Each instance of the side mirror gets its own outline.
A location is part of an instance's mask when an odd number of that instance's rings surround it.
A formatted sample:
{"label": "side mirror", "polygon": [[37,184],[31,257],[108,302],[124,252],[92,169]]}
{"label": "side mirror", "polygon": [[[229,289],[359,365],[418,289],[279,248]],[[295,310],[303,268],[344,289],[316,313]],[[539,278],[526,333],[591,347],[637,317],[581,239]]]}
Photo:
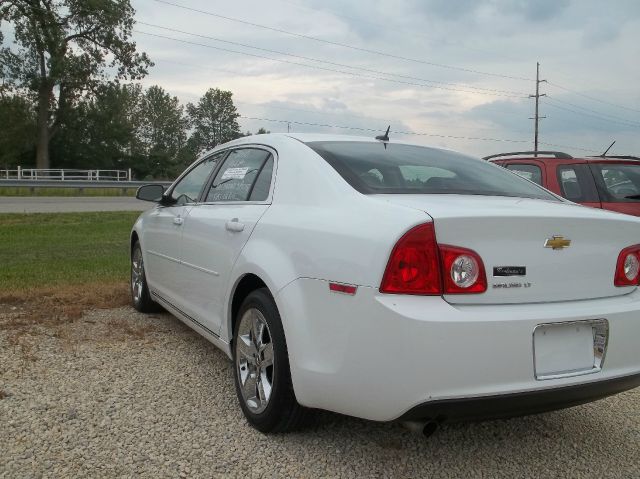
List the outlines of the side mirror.
{"label": "side mirror", "polygon": [[158,202],[162,201],[165,190],[165,186],[158,184],[150,184],[139,187],[136,193],[136,198],[140,200],[154,202]]}

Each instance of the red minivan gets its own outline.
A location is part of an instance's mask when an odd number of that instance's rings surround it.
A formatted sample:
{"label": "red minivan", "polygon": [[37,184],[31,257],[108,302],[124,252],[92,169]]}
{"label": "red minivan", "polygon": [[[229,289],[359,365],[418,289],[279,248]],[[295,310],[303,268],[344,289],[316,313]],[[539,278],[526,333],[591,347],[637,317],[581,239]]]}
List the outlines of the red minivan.
{"label": "red minivan", "polygon": [[575,158],[565,153],[550,151],[538,151],[537,155],[533,152],[514,152],[487,156],[484,159],[504,167],[523,177],[535,182],[549,190],[576,203],[633,215],[640,216],[640,157],[630,156],[619,156]]}

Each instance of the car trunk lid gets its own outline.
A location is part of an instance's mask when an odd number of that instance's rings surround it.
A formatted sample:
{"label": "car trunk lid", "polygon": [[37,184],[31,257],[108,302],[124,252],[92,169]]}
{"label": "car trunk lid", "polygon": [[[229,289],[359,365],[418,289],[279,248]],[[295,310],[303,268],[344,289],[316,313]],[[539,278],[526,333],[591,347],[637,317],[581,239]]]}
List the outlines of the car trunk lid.
{"label": "car trunk lid", "polygon": [[613,282],[617,258],[623,248],[640,242],[640,221],[632,217],[588,208],[569,203],[521,198],[462,195],[375,195],[377,199],[423,210],[433,218],[438,243],[470,248],[479,254],[485,265],[488,287],[484,294],[444,295],[447,302],[465,304],[499,304],[577,300],[621,295],[629,292],[636,287],[615,287]]}

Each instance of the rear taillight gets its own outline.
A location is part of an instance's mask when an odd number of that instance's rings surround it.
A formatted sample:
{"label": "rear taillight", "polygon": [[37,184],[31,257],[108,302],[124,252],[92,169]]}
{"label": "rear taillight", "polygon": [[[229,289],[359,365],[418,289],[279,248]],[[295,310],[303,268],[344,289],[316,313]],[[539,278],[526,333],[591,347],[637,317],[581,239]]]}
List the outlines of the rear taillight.
{"label": "rear taillight", "polygon": [[438,251],[433,223],[427,223],[413,228],[400,238],[392,252],[387,265],[380,289],[384,293],[394,293],[428,295],[441,295],[441,282]]}
{"label": "rear taillight", "polygon": [[440,245],[440,251],[443,270],[444,294],[458,294],[481,293],[485,292],[487,288],[486,276],[483,263],[478,254],[471,250],[448,245]]}
{"label": "rear taillight", "polygon": [[640,274],[640,244],[623,249],[619,255],[617,262],[614,280],[614,286],[635,286],[639,284]]}
{"label": "rear taillight", "polygon": [[487,286],[484,264],[478,254],[470,250],[448,245],[437,245],[433,223],[427,223],[413,228],[400,238],[392,252],[379,290],[384,293],[427,295],[459,294],[485,293]]}

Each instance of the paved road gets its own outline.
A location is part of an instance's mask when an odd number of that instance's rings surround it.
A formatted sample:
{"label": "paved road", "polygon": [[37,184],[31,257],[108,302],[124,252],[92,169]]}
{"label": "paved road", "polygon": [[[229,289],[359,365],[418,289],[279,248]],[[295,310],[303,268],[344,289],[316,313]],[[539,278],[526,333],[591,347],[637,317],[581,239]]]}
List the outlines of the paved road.
{"label": "paved road", "polygon": [[142,211],[152,206],[152,203],[142,201],[129,197],[0,197],[0,213],[45,213],[68,212],[113,211]]}

